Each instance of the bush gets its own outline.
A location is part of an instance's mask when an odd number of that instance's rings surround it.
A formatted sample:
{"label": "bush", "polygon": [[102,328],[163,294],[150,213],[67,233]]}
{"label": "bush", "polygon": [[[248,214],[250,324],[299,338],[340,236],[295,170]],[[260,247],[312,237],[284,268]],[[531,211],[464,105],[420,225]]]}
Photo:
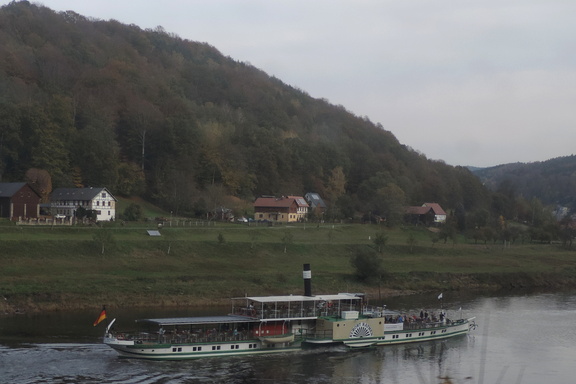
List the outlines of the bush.
{"label": "bush", "polygon": [[121,218],[124,220],[129,221],[139,221],[142,217],[142,209],[140,205],[133,203],[131,203],[124,211]]}
{"label": "bush", "polygon": [[382,265],[382,260],[376,253],[365,251],[359,251],[351,260],[351,266],[355,269],[357,278],[361,281],[366,282],[372,281],[376,281],[380,280],[384,272]]}

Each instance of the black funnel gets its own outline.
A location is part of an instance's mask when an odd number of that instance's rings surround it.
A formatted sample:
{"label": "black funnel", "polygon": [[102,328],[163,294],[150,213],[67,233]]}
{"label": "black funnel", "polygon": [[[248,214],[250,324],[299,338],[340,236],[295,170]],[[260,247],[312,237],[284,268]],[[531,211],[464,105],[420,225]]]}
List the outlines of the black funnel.
{"label": "black funnel", "polygon": [[312,296],[311,277],[311,273],[310,264],[304,264],[303,267],[304,290],[304,296],[308,296],[310,297]]}

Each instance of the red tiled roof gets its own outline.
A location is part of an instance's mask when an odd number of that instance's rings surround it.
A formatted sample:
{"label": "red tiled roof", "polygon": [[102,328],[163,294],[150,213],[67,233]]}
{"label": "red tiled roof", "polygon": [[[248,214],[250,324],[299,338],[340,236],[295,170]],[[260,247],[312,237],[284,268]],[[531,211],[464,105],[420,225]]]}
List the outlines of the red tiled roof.
{"label": "red tiled roof", "polygon": [[254,203],[254,207],[273,207],[286,208],[290,206],[295,203],[294,198],[286,197],[279,197],[281,198],[273,197],[258,197]]}
{"label": "red tiled roof", "polygon": [[424,215],[429,212],[431,208],[422,206],[408,206],[410,207],[406,207],[406,212],[407,214],[420,215]]}
{"label": "red tiled roof", "polygon": [[438,203],[425,203],[421,206],[412,206],[406,207],[406,214],[422,215],[426,214],[431,210],[433,211],[435,215],[446,215],[445,211],[444,211]]}
{"label": "red tiled roof", "polygon": [[304,198],[299,196],[284,196],[280,197],[258,197],[254,203],[254,207],[280,207],[284,208],[292,206],[294,204],[301,207],[307,207],[309,206],[306,202]]}
{"label": "red tiled roof", "polygon": [[438,203],[424,203],[423,206],[432,208],[435,214],[438,215],[446,215],[446,213],[441,207]]}

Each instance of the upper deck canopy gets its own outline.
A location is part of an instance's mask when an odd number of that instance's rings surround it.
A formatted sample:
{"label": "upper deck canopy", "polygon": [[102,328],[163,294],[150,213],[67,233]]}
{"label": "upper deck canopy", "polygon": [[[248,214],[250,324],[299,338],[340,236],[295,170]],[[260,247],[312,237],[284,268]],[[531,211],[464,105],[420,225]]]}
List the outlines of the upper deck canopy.
{"label": "upper deck canopy", "polygon": [[206,324],[238,323],[254,322],[254,319],[248,318],[244,316],[226,315],[228,316],[213,316],[191,317],[164,318],[154,319],[140,319],[136,322],[145,322],[157,324],[161,326],[193,325]]}
{"label": "upper deck canopy", "polygon": [[362,296],[358,294],[350,293],[337,293],[339,294],[318,295],[312,296],[294,295],[272,296],[265,296],[261,297],[255,296],[239,297],[231,299],[233,300],[246,300],[261,303],[288,302],[301,302],[336,301],[357,300],[361,300]]}

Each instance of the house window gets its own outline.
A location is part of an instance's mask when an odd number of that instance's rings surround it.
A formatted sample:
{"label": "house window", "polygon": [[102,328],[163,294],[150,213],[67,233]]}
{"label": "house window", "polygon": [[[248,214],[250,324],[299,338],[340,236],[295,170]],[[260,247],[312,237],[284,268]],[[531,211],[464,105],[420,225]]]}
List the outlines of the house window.
{"label": "house window", "polygon": [[106,193],[102,193],[102,198],[106,198]]}
{"label": "house window", "polygon": [[97,201],[96,203],[96,207],[97,206],[101,205],[99,203],[101,202]]}

